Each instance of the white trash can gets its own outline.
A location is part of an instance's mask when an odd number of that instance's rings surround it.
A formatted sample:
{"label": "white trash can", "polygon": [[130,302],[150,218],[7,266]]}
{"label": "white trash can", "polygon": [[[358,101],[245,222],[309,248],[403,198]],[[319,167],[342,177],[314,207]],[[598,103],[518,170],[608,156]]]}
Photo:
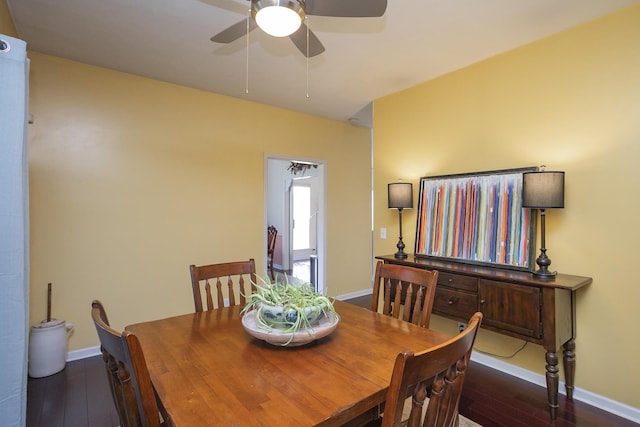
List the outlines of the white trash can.
{"label": "white trash can", "polygon": [[29,375],[33,378],[39,378],[49,376],[62,371],[65,367],[66,363],[68,338],[74,329],[74,325],[63,320],[52,319],[48,321],[44,320],[39,324],[32,326],[31,331],[29,345],[29,364],[28,369]]}

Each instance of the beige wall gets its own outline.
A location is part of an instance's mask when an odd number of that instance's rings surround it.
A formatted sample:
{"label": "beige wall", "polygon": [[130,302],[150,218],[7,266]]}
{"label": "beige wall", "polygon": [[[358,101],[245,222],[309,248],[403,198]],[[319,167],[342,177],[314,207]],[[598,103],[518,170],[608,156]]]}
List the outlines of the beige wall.
{"label": "beige wall", "polygon": [[[418,183],[420,176],[531,166],[546,164],[551,169],[566,171],[566,192],[565,209],[547,211],[547,246],[553,269],[565,273],[593,277],[593,284],[577,294],[577,386],[640,409],[640,370],[635,368],[640,347],[634,319],[640,294],[635,272],[638,255],[640,204],[636,195],[640,186],[640,21],[640,4],[595,21],[495,57],[410,89],[376,101],[374,107],[375,160],[374,164],[375,216],[374,248],[376,254],[393,253],[397,239],[397,212],[386,209],[386,184],[400,178]],[[482,331],[476,348],[507,355],[519,347],[521,342]],[[540,373],[544,373],[544,349],[529,344],[522,353],[507,361]],[[413,248],[416,216],[414,211],[406,211],[403,231],[409,248]],[[435,325],[453,332],[453,323],[440,319]],[[379,240],[379,227],[388,227],[390,239]]]}
{"label": "beige wall", "polygon": [[6,0],[0,0],[0,34],[4,34],[13,37],[18,37],[14,24],[9,12]]}
{"label": "beige wall", "polygon": [[329,294],[334,296],[369,288],[371,278],[371,198],[370,130],[359,127],[147,79],[31,52],[30,109],[35,121],[29,128],[30,199],[31,207],[31,323],[41,321],[46,313],[46,283],[53,282],[53,314],[75,324],[76,330],[70,342],[71,350],[97,345],[98,341],[89,314],[91,299],[100,299],[105,305],[116,329],[135,322],[193,311],[188,265],[256,258],[258,272],[265,271],[265,233],[264,167],[266,154],[301,157],[326,162],[327,192],[327,284]]}

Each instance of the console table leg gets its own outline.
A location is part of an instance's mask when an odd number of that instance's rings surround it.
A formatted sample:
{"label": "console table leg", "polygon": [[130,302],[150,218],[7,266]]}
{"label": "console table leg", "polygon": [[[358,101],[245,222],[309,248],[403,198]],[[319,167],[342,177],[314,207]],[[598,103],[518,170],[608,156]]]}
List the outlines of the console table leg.
{"label": "console table leg", "polygon": [[572,400],[573,398],[574,385],[575,367],[575,342],[572,338],[564,344],[564,353],[563,362],[565,378],[565,383],[566,393],[567,399]]}
{"label": "console table leg", "polygon": [[548,399],[551,419],[555,420],[557,415],[558,403],[558,389],[559,383],[558,366],[558,358],[556,352],[547,351],[545,356],[546,362],[546,376]]}

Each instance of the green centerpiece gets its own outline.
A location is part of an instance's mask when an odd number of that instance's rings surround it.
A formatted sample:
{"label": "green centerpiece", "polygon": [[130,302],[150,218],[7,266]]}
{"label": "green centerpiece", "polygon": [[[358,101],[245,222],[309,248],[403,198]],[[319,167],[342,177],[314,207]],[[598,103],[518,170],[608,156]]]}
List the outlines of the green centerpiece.
{"label": "green centerpiece", "polygon": [[278,335],[289,334],[289,338],[281,345],[291,344],[297,332],[306,332],[309,336],[313,336],[314,328],[329,316],[338,320],[332,301],[327,297],[315,291],[309,283],[294,284],[290,283],[285,275],[285,282],[272,281],[258,276],[259,283],[255,283],[256,293],[246,296],[247,302],[242,311],[243,316],[250,313],[255,317],[256,326],[268,332],[272,331]]}

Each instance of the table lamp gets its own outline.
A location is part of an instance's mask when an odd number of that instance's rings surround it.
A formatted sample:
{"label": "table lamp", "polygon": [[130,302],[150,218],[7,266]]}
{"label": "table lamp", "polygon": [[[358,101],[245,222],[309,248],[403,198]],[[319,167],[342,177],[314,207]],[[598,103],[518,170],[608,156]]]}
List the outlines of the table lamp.
{"label": "table lamp", "polygon": [[522,206],[526,208],[538,209],[540,211],[541,225],[541,253],[536,262],[539,268],[533,272],[533,276],[540,279],[550,280],[555,278],[557,272],[552,272],[548,270],[551,261],[546,254],[545,233],[545,209],[550,208],[564,208],[564,172],[552,171],[545,171],[543,165],[540,171],[523,173]]}
{"label": "table lamp", "polygon": [[393,209],[398,209],[399,217],[399,240],[397,244],[398,251],[394,255],[395,258],[403,259],[409,256],[404,252],[405,244],[403,243],[402,232],[402,210],[413,208],[413,198],[412,183],[397,182],[388,184],[388,208]]}

